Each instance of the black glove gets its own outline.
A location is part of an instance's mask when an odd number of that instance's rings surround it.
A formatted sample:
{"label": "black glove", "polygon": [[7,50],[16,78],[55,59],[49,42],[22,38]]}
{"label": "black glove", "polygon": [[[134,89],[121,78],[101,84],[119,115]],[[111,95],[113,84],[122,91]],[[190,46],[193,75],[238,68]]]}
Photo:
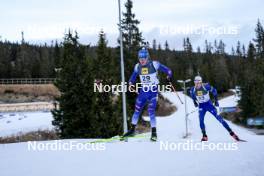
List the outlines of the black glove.
{"label": "black glove", "polygon": [[195,107],[198,107],[198,103],[195,101],[193,101]]}
{"label": "black glove", "polygon": [[214,103],[215,106],[218,107],[219,107],[219,102],[216,100]]}
{"label": "black glove", "polygon": [[172,77],[168,76],[166,77],[167,83],[172,83],[172,79],[173,81]]}
{"label": "black glove", "polygon": [[218,99],[219,98],[215,97],[214,104],[216,107],[219,107],[219,104]]}

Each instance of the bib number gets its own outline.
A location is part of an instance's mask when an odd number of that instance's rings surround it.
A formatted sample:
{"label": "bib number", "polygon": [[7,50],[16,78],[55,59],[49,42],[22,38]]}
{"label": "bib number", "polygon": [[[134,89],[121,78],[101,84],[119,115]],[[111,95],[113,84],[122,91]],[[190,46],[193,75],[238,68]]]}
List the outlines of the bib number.
{"label": "bib number", "polygon": [[151,79],[150,76],[142,76],[142,81],[145,83],[149,83]]}
{"label": "bib number", "polygon": [[199,103],[204,103],[209,101],[210,99],[209,93],[206,94],[201,96],[196,96],[197,99]]}
{"label": "bib number", "polygon": [[199,102],[203,102],[205,99],[205,97],[203,96],[197,96],[197,98]]}
{"label": "bib number", "polygon": [[156,73],[152,73],[154,74],[142,75],[140,75],[140,79],[142,84],[146,85],[150,85],[157,84],[159,83],[157,77]]}

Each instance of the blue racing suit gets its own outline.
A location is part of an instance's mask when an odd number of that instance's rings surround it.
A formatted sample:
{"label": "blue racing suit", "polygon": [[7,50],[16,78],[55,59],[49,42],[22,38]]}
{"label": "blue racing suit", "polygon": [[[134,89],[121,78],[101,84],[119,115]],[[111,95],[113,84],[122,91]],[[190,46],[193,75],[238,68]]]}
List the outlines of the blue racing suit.
{"label": "blue racing suit", "polygon": [[[147,64],[143,66],[143,65],[139,64],[139,63],[135,65],[134,70],[129,80],[129,84],[134,84],[138,75],[140,77],[141,87],[142,87],[140,90],[136,100],[134,113],[132,117],[132,124],[135,125],[138,123],[140,113],[141,113],[147,102],[148,104],[148,111],[150,118],[151,128],[156,127],[156,121],[155,112],[157,104],[158,94],[158,88],[159,80],[157,76],[158,76],[158,71],[161,71],[167,74],[170,79],[172,76],[172,71],[167,67],[161,64],[157,61],[153,61],[149,60]],[[152,85],[153,89],[149,89]]]}
{"label": "blue racing suit", "polygon": [[199,103],[199,115],[200,127],[203,133],[205,133],[205,129],[204,118],[207,111],[211,113],[225,128],[226,130],[230,132],[232,131],[228,124],[226,122],[221,116],[217,114],[217,111],[215,107],[210,99],[210,97],[209,93],[211,92],[214,97],[216,106],[219,106],[217,98],[217,90],[213,87],[209,85],[211,84],[205,83],[207,84],[202,84],[202,86],[198,89],[194,87],[191,88],[190,93],[191,96],[195,104]]}

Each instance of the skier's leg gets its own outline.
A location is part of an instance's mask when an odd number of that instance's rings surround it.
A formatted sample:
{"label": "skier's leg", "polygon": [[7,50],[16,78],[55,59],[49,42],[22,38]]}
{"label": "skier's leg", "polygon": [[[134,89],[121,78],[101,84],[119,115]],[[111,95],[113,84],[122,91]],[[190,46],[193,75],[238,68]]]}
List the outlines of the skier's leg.
{"label": "skier's leg", "polygon": [[134,135],[136,126],[138,122],[141,111],[142,111],[145,104],[147,100],[146,95],[144,93],[140,93],[137,98],[136,101],[135,105],[135,109],[134,113],[132,117],[131,127],[128,131],[128,132],[123,135],[122,138],[132,136]]}
{"label": "skier's leg", "polygon": [[211,114],[215,116],[215,117],[225,128],[229,133],[236,141],[240,141],[239,137],[234,133],[225,120],[221,116],[217,114],[217,112],[216,108],[212,105],[211,104],[210,110],[209,110]]}
{"label": "skier's leg", "polygon": [[152,97],[149,102],[148,107],[148,111],[150,119],[150,123],[152,128],[156,127],[156,118],[155,114],[157,103],[157,97],[155,96],[156,97]]}
{"label": "skier's leg", "polygon": [[147,100],[144,96],[143,94],[139,94],[136,100],[135,106],[135,110],[133,115],[132,118],[132,125],[136,126],[138,122],[141,111],[142,111],[145,104]]}
{"label": "skier's leg", "polygon": [[225,120],[221,116],[217,114],[217,112],[216,108],[212,105],[211,104],[208,108],[208,110],[214,117],[215,115],[215,117],[224,127],[229,133],[233,131],[231,129]]}
{"label": "skier's leg", "polygon": [[200,128],[202,132],[203,136],[207,135],[206,134],[206,131],[204,122],[204,118],[206,113],[206,109],[202,108],[199,107],[199,118]]}
{"label": "skier's leg", "polygon": [[157,98],[158,98],[156,93],[152,93],[152,94],[149,99],[148,110],[149,115],[150,119],[151,129],[152,127],[151,134],[151,139],[152,141],[156,141],[157,139],[156,124],[156,118],[155,114],[157,103]]}

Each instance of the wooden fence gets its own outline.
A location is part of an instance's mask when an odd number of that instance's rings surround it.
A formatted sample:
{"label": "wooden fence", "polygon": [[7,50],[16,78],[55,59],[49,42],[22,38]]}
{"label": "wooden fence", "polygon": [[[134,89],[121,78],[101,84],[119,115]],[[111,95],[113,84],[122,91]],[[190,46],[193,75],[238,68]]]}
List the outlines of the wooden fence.
{"label": "wooden fence", "polygon": [[15,112],[32,111],[49,111],[55,108],[54,103],[46,102],[34,102],[32,103],[23,103],[5,104],[0,104],[0,112]]}
{"label": "wooden fence", "polygon": [[9,84],[50,84],[55,83],[53,82],[57,79],[53,78],[12,78],[10,79],[0,79],[0,85]]}

